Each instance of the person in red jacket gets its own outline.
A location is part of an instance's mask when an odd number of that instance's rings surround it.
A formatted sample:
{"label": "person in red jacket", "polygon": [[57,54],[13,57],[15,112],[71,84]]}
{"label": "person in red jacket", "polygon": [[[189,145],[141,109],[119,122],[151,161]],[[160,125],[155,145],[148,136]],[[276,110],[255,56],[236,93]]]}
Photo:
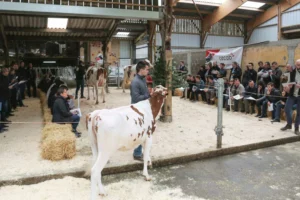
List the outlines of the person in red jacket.
{"label": "person in red jacket", "polygon": [[153,80],[150,74],[148,72],[148,75],[146,77],[146,81],[149,92],[150,93],[151,93],[153,85]]}

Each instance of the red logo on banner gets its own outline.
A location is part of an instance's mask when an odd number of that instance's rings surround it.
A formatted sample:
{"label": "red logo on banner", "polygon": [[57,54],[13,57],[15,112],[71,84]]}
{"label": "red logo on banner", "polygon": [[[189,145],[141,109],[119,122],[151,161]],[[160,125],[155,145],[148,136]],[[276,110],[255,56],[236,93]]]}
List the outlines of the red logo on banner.
{"label": "red logo on banner", "polygon": [[206,53],[206,62],[207,62],[211,61],[214,55],[220,51],[220,49],[216,49],[218,50],[207,50]]}

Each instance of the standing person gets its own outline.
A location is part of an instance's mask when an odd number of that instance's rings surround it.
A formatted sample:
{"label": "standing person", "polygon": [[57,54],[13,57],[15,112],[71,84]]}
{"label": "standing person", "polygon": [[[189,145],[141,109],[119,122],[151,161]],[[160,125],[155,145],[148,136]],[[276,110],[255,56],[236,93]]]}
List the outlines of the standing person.
{"label": "standing person", "polygon": [[[16,73],[18,77],[18,81],[27,81],[27,73],[25,67],[25,65],[23,61],[22,62],[21,60],[20,65]],[[26,85],[27,84],[23,83],[19,85],[20,91],[20,93],[22,100],[25,99],[25,91]]]}
{"label": "standing person", "polygon": [[242,83],[244,87],[247,87],[249,83],[250,79],[251,80],[255,83],[256,83],[257,77],[257,73],[253,68],[253,63],[249,63],[246,67],[247,67],[243,75]]}
{"label": "standing person", "polygon": [[296,84],[292,85],[291,83],[289,86],[290,90],[289,92],[289,96],[286,103],[285,110],[286,115],[287,119],[287,123],[285,127],[281,128],[282,131],[293,128],[292,127],[292,117],[290,114],[291,111],[294,104],[297,104],[297,114],[295,122],[295,133],[296,135],[300,135],[299,129],[300,117],[300,89],[299,91],[300,85],[300,59],[298,59],[295,64],[295,68],[290,74],[290,78],[289,82],[296,82]]}
{"label": "standing person", "polygon": [[259,61],[258,63],[259,69],[258,67],[258,72],[259,72],[264,69],[264,65],[262,61]]}
{"label": "standing person", "polygon": [[188,71],[185,65],[184,61],[180,61],[180,64],[178,69],[179,71],[180,72],[184,74],[187,74],[188,72]]}
{"label": "standing person", "polygon": [[198,75],[200,76],[201,80],[203,80],[205,82],[206,81],[205,78],[206,68],[205,70],[205,65],[201,65],[203,66],[200,66],[200,68],[197,74]]}
{"label": "standing person", "polygon": [[280,80],[282,73],[281,69],[279,69],[279,67],[277,63],[278,62],[273,62],[272,65],[272,71],[269,72],[270,76],[271,79],[274,84],[274,86],[276,89],[280,89]]}
{"label": "standing person", "polygon": [[225,64],[224,63],[220,63],[220,69],[217,76],[219,78],[225,78],[227,74],[227,70],[225,68]]}
{"label": "standing person", "polygon": [[265,62],[264,66],[263,66],[262,70],[261,70],[257,73],[258,79],[259,81],[263,81],[266,86],[270,81],[271,83],[271,79],[270,75],[271,69],[270,64],[269,62]]}
{"label": "standing person", "polygon": [[81,89],[81,96],[80,98],[85,98],[84,95],[84,81],[85,69],[84,65],[82,61],[79,61],[79,65],[77,66],[75,70],[76,74],[76,90],[75,99],[77,99],[78,97],[78,93],[80,87]]}
{"label": "standing person", "polygon": [[211,67],[212,71],[212,75],[214,79],[214,80],[218,79],[218,76],[220,69],[216,61],[214,61],[213,64],[212,69]]}
{"label": "standing person", "polygon": [[8,68],[3,68],[0,75],[0,95],[1,113],[1,121],[4,122],[11,122],[6,119],[8,112],[8,103],[10,95],[10,93],[9,89],[13,88],[9,86],[9,72]]}
{"label": "standing person", "polygon": [[[148,63],[144,62],[145,61],[140,61],[136,66],[136,75],[132,81],[130,86],[131,104],[134,104],[139,102],[150,98],[150,95],[147,86],[145,78],[148,75],[149,71],[149,67]],[[140,145],[134,150],[133,154],[133,158],[136,160],[144,161],[143,160],[142,146]]]}
{"label": "standing person", "polygon": [[27,75],[28,79],[27,84],[27,92],[29,97],[31,97],[31,86],[33,89],[33,97],[36,97],[36,73],[34,69],[33,68],[32,63],[29,63],[27,71]]}
{"label": "standing person", "polygon": [[235,80],[237,77],[240,81],[241,80],[242,72],[242,70],[239,66],[237,62],[233,62],[232,64],[232,68],[230,72],[229,80]]}

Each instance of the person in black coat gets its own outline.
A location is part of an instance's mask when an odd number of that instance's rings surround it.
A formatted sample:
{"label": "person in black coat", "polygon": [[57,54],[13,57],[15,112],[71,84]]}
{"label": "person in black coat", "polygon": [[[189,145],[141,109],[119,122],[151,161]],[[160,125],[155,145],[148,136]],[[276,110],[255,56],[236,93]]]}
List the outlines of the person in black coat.
{"label": "person in black coat", "polygon": [[1,114],[1,121],[4,122],[11,122],[6,119],[6,118],[8,114],[8,103],[10,95],[10,91],[9,90],[13,87],[9,87],[9,76],[8,78],[9,72],[8,68],[4,68],[1,70],[0,79],[0,100],[1,108],[0,106]]}
{"label": "person in black coat", "polygon": [[206,81],[205,78],[206,70],[204,65],[203,65],[201,66],[200,67],[200,68],[197,74],[198,75],[200,76],[201,80],[203,80],[205,82]]}
{"label": "person in black coat", "polygon": [[230,72],[229,80],[233,80],[237,78],[240,80],[241,80],[242,73],[242,69],[239,67],[237,62],[233,62],[232,64],[232,68]]}
{"label": "person in black coat", "polygon": [[[27,81],[27,72],[25,68],[25,65],[23,61],[22,62],[21,60],[20,65],[17,71],[16,72],[16,73],[18,77],[18,81]],[[19,85],[21,98],[24,99],[25,99],[25,91],[26,85],[27,84],[23,83]]]}
{"label": "person in black coat", "polygon": [[52,122],[62,124],[68,123],[72,123],[72,132],[74,132],[77,138],[81,136],[81,133],[77,131],[77,127],[79,123],[80,119],[80,118],[77,114],[70,112],[69,105],[67,101],[68,95],[68,88],[65,86],[60,86],[57,92],[57,97],[53,105],[52,110],[53,115]]}
{"label": "person in black coat", "polygon": [[280,89],[280,79],[282,75],[282,72],[277,63],[278,62],[273,62],[272,65],[272,71],[270,73],[270,77],[273,83],[274,83],[274,87],[278,89]]}
{"label": "person in black coat", "polygon": [[29,63],[29,68],[27,70],[27,79],[28,77],[27,86],[27,92],[29,97],[31,97],[31,86],[33,90],[33,97],[36,97],[36,73],[34,69],[33,68],[32,63]]}
{"label": "person in black coat", "polygon": [[59,79],[61,78],[57,77],[54,81],[54,82],[51,88],[49,88],[50,92],[49,90],[49,95],[47,100],[48,104],[48,108],[52,109],[52,107],[56,98],[56,94],[60,86],[61,85],[65,83]]}
{"label": "person in black coat", "polygon": [[257,77],[257,73],[253,68],[254,64],[253,66],[253,63],[249,63],[247,66],[247,67],[243,75],[242,84],[245,86],[243,87],[247,87],[250,80],[251,80],[255,83],[256,83]]}
{"label": "person in black coat", "polygon": [[84,95],[84,82],[85,68],[82,61],[80,61],[78,66],[75,68],[76,76],[76,92],[75,96],[76,100],[78,97],[78,93],[80,87],[81,89],[81,97],[79,98],[85,98]]}

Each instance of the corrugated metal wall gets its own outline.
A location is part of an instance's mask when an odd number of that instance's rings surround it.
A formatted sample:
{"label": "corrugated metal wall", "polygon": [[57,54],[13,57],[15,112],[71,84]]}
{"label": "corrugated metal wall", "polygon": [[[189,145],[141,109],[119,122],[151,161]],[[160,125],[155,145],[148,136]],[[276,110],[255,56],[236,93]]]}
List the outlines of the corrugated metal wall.
{"label": "corrugated metal wall", "polygon": [[[172,36],[171,45],[174,47],[187,47],[196,48],[200,48],[200,35],[186,34],[172,34]],[[161,46],[161,44],[162,42],[160,33],[156,33],[156,46]]]}
{"label": "corrugated metal wall", "polygon": [[275,17],[261,25],[253,31],[248,43],[249,44],[257,43],[267,41],[277,41],[278,39],[278,29],[277,25],[278,21],[278,17]]}
{"label": "corrugated metal wall", "polygon": [[131,46],[130,42],[132,41],[120,41],[120,59],[132,58],[131,57]]}
{"label": "corrugated metal wall", "polygon": [[300,3],[298,4],[284,12],[282,15],[282,27],[284,27],[296,25],[300,25]]}
{"label": "corrugated metal wall", "polygon": [[236,37],[224,36],[220,36],[208,35],[205,45],[205,48],[210,48],[225,47],[229,47],[240,46],[244,44],[244,38],[242,37]]}
{"label": "corrugated metal wall", "polygon": [[148,46],[149,45],[146,44],[142,45],[136,46],[136,59],[141,59],[148,58]]}

